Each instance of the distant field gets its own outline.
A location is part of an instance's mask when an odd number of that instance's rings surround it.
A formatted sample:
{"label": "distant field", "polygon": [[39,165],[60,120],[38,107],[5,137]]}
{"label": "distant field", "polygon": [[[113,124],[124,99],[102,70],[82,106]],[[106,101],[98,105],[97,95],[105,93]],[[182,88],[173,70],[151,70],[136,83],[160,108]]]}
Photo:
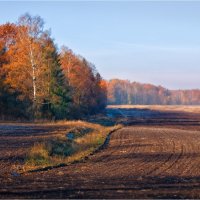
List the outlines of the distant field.
{"label": "distant field", "polygon": [[200,113],[200,105],[110,105],[106,107],[109,108],[113,108],[130,109],[148,109],[158,111],[170,111],[185,112],[196,113]]}

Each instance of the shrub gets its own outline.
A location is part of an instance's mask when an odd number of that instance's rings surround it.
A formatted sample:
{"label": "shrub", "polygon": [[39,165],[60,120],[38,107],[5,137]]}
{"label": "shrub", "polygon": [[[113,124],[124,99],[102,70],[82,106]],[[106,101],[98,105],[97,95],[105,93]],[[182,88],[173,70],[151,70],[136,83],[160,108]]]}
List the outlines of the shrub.
{"label": "shrub", "polygon": [[57,138],[55,139],[51,141],[50,140],[49,151],[51,156],[56,156],[54,155],[61,156],[68,156],[74,153],[75,151],[75,149],[72,141],[65,139],[66,140],[59,138]]}
{"label": "shrub", "polygon": [[26,163],[27,162],[29,164],[37,166],[42,165],[47,165],[49,162],[49,154],[48,149],[47,149],[45,144],[43,143],[36,143],[31,149],[27,157]]}

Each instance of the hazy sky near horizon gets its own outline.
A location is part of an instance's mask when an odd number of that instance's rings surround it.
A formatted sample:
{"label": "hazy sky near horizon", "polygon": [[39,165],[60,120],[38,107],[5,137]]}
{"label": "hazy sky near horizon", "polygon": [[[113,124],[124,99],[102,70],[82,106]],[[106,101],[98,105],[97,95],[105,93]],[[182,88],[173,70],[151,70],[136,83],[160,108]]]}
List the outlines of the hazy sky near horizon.
{"label": "hazy sky near horizon", "polygon": [[159,1],[115,1],[106,2],[104,1],[79,1],[72,2],[58,1],[28,1],[24,2],[14,1],[0,1],[0,24],[8,22],[16,22],[19,16],[27,12],[33,15],[40,15],[44,20],[46,29],[51,29],[52,36],[59,47],[65,45],[72,49],[76,54],[80,54],[95,65],[97,69],[105,79],[117,78],[146,83],[151,83],[157,85],[162,85],[171,89],[183,89],[200,88],[200,2],[196,1],[168,1],[163,2]]}

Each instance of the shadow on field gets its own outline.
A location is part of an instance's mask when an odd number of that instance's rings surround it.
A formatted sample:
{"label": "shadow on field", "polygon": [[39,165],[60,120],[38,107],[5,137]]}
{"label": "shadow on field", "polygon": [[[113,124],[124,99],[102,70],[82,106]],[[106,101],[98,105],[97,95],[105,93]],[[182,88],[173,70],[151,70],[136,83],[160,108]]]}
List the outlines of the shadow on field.
{"label": "shadow on field", "polygon": [[126,125],[181,125],[185,126],[189,125],[194,126],[199,126],[200,120],[200,114],[196,113],[183,112],[177,111],[163,111],[147,109],[131,108],[107,108],[104,114],[104,117],[97,118],[90,119],[90,122],[99,123],[99,124],[108,125],[112,125],[120,123]]}
{"label": "shadow on field", "polygon": [[[89,188],[82,185],[74,185],[73,188],[67,188],[63,187],[59,188],[56,188],[57,183],[51,182],[55,186],[53,190],[53,188],[37,190],[29,191],[24,190],[23,192],[18,191],[8,192],[0,192],[0,197],[3,198],[35,198],[46,198],[50,199],[59,198],[102,198],[116,198],[120,199],[129,198],[158,198],[170,199],[185,198],[200,198],[200,176],[195,177],[185,176],[187,177],[169,176],[161,177],[157,176],[141,177],[133,177],[127,176],[122,179],[116,175],[113,179],[104,177],[95,180],[95,182],[99,182],[98,186],[92,187],[92,181]],[[37,180],[35,180],[34,184],[41,184],[41,182],[37,182]]]}

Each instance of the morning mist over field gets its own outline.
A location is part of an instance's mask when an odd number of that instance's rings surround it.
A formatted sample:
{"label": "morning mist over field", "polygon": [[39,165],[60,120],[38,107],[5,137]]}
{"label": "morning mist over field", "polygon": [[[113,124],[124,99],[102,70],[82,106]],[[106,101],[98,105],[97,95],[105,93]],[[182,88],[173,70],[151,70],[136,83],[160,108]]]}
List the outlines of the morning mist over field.
{"label": "morning mist over field", "polygon": [[[143,83],[151,83],[155,85],[161,85],[170,89],[198,89],[200,85],[200,81],[199,77],[200,71],[200,37],[199,39],[200,31],[200,2],[197,1],[193,2],[186,1],[182,2],[175,1],[166,2],[156,1],[150,2],[146,1],[112,2],[100,2],[96,1],[84,2],[37,2],[16,2],[11,3],[1,2],[0,23],[13,22],[24,12],[29,12],[33,15],[40,15],[45,21],[45,28],[51,28],[52,36],[59,47],[64,44],[66,45],[76,53],[86,57],[90,62],[94,63],[101,75],[107,80],[115,78],[126,79]],[[7,10],[10,11],[8,16]]]}

